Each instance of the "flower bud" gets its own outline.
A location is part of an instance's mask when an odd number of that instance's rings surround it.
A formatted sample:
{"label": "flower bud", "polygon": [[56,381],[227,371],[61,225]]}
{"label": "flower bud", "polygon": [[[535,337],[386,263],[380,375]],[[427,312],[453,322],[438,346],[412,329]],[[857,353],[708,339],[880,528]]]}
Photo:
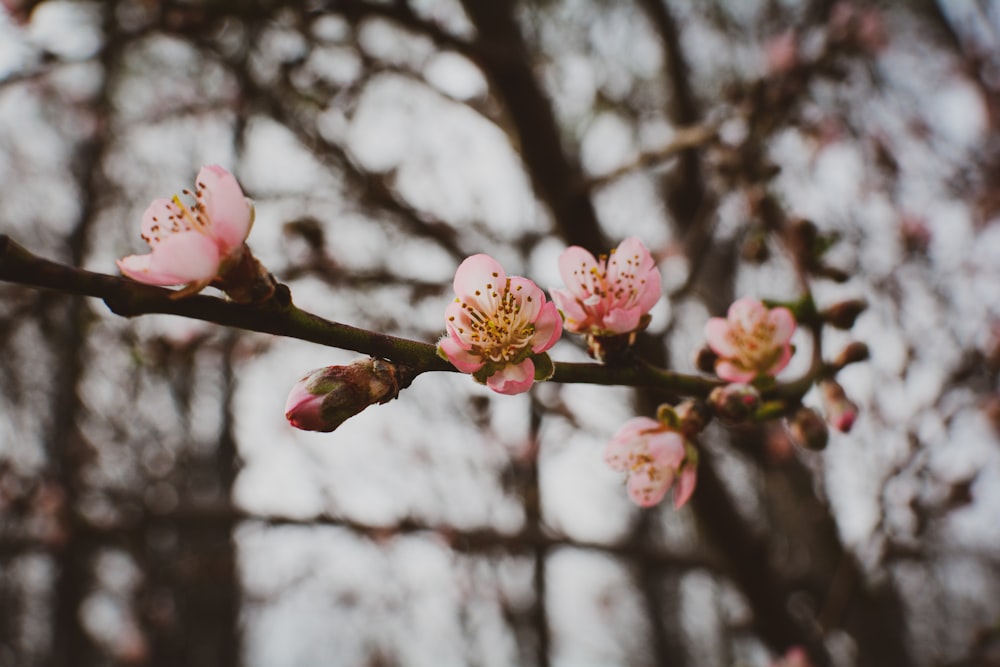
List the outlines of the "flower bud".
{"label": "flower bud", "polygon": [[849,400],[840,384],[833,380],[821,381],[821,390],[828,423],[836,429],[845,433],[849,432],[857,418],[859,409],[856,404]]}
{"label": "flower bud", "polygon": [[397,367],[386,361],[375,359],[365,359],[356,361],[346,366],[331,366],[312,371],[297,382],[290,393],[285,408],[285,416],[292,426],[303,430],[325,432],[332,431],[349,418],[359,413],[371,404],[387,402],[397,396],[400,388]]}
{"label": "flower bud", "polygon": [[718,416],[725,421],[732,423],[744,421],[751,417],[760,405],[761,397],[757,389],[751,385],[743,383],[733,383],[717,387],[709,394],[708,401]]}
{"label": "flower bud", "polygon": [[834,304],[820,313],[823,320],[838,329],[848,330],[852,328],[858,316],[867,309],[868,305],[866,301],[861,299],[853,299]]}
{"label": "flower bud", "polygon": [[676,406],[675,411],[678,422],[678,427],[681,433],[687,437],[690,438],[701,432],[707,425],[711,418],[711,412],[709,408],[703,401],[697,400],[686,400]]}
{"label": "flower bud", "polygon": [[837,356],[834,361],[834,366],[838,369],[842,368],[850,364],[861,362],[867,360],[870,356],[869,347],[864,342],[855,341],[847,345]]}
{"label": "flower bud", "polygon": [[787,422],[789,432],[795,443],[810,450],[819,451],[826,447],[829,436],[828,428],[824,420],[815,410],[803,406],[799,408],[793,416]]}

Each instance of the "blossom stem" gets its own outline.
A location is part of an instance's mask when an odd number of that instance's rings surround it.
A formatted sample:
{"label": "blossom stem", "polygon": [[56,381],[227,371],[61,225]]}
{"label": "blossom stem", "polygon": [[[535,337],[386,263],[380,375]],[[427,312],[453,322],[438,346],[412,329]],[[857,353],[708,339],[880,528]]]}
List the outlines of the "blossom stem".
{"label": "blossom stem", "polygon": [[[88,271],[38,257],[15,242],[6,235],[0,234],[0,280],[13,283],[102,299],[113,313],[126,317],[157,313],[176,315],[236,328],[289,337],[386,359],[409,368],[408,379],[425,372],[456,370],[452,365],[438,356],[435,345],[372,331],[328,320],[294,306],[287,286],[279,285],[272,299],[256,304],[244,304],[205,295],[196,295],[181,299],[171,299],[173,291],[115,276]],[[552,382],[663,388],[682,395],[704,397],[714,388],[724,383],[719,380],[669,371],[641,362],[617,366],[594,363],[556,362]],[[765,392],[765,397],[788,397],[803,394],[817,374],[811,373],[787,386],[779,384]]]}

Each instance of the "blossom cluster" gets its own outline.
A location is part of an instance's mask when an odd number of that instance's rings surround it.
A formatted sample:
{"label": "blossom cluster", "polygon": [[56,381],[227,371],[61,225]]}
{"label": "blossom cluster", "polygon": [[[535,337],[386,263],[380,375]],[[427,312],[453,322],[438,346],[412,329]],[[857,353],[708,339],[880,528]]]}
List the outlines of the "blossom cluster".
{"label": "blossom cluster", "polygon": [[[445,335],[438,341],[438,353],[457,369],[500,394],[518,394],[553,376],[556,367],[547,354],[566,332],[584,337],[588,354],[606,364],[631,364],[631,347],[651,320],[650,311],[663,296],[660,271],[651,252],[638,238],[629,237],[607,254],[596,257],[581,246],[568,247],[557,262],[565,286],[550,290],[551,298],[531,279],[508,274],[497,260],[483,253],[466,258],[458,267],[453,280],[454,299],[445,309]],[[628,496],[641,508],[658,504],[672,487],[675,507],[686,504],[696,486],[697,452],[691,439],[705,426],[705,408],[729,423],[749,419],[761,405],[761,391],[790,363],[796,319],[789,307],[771,307],[746,296],[732,303],[725,318],[713,317],[704,326],[713,371],[722,381],[704,403],[688,402],[675,407],[661,406],[656,419],[640,416],[625,422],[608,443],[604,461],[614,470],[626,473]],[[194,190],[183,191],[194,203],[186,203],[178,196],[153,201],[142,217],[142,237],[151,248],[148,254],[126,256],[117,262],[123,274],[145,284],[184,287],[171,296],[186,297],[211,284],[222,289],[233,299],[255,294],[247,285],[266,271],[253,258],[246,243],[254,218],[254,206],[231,173],[214,164],[200,169]],[[292,425],[303,430],[330,431],[371,404],[392,400],[401,388],[397,370],[389,361],[365,360],[346,366],[326,367],[307,374],[294,386],[286,405],[286,416]],[[828,421],[843,432],[851,428],[858,410],[831,378],[821,383]],[[792,426],[808,436],[813,413],[795,417]]]}

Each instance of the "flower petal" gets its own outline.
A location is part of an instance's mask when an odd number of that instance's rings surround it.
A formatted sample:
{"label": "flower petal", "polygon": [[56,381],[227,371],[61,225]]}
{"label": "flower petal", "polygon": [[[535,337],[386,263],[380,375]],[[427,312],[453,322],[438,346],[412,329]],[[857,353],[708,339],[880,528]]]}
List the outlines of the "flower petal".
{"label": "flower petal", "polygon": [[450,363],[463,373],[472,373],[477,371],[482,368],[485,362],[481,356],[472,353],[465,349],[460,342],[455,340],[454,336],[446,336],[439,341],[438,346],[447,357]]}
{"label": "flower petal", "polygon": [[740,383],[747,382],[751,382],[759,374],[754,370],[748,370],[741,367],[729,360],[722,359],[717,362],[715,368],[716,373],[720,378],[729,382],[736,382]]}
{"label": "flower petal", "polygon": [[[162,239],[172,234],[188,230],[187,222],[183,219],[180,209],[170,199],[160,198],[154,200],[145,211],[142,218],[142,237],[154,248]],[[176,224],[178,229],[173,229]]]}
{"label": "flower petal", "polygon": [[536,353],[544,352],[553,346],[561,338],[562,328],[562,320],[554,303],[550,302],[544,304],[535,321],[535,331],[531,340],[531,350]]}
{"label": "flower petal", "polygon": [[560,256],[558,263],[560,274],[568,290],[578,298],[585,299],[589,292],[586,287],[589,283],[590,270],[597,266],[597,260],[589,251],[579,246],[569,246]]}
{"label": "flower petal", "polygon": [[522,393],[530,389],[534,381],[534,365],[530,357],[519,364],[511,364],[504,367],[489,377],[487,381],[487,386],[498,393],[511,395]]}
{"label": "flower petal", "polygon": [[735,301],[728,309],[727,316],[730,325],[736,325],[748,332],[753,330],[759,322],[764,321],[767,317],[767,308],[759,301],[750,297],[744,297]]}
{"label": "flower petal", "polygon": [[674,472],[670,469],[661,469],[650,466],[646,466],[641,469],[633,472],[629,477],[627,485],[627,491],[632,501],[639,506],[646,508],[656,505],[662,500],[674,480]]}
{"label": "flower petal", "polygon": [[768,316],[768,322],[773,328],[773,341],[775,345],[787,343],[791,338],[796,328],[796,321],[793,314],[788,308],[782,307],[777,307],[770,310]]}
{"label": "flower petal", "polygon": [[178,277],[181,283],[199,282],[213,279],[217,275],[221,259],[218,246],[212,239],[197,231],[189,231],[171,235],[163,239],[153,250],[149,267],[151,274],[170,275]]}
{"label": "flower petal", "polygon": [[775,375],[785,368],[788,364],[793,354],[791,346],[787,343],[780,347],[780,353],[772,365],[768,368],[762,372],[767,375]]}
{"label": "flower petal", "polygon": [[637,327],[643,313],[639,308],[614,308],[603,319],[601,328],[605,330],[618,334],[622,334],[634,331]]}
{"label": "flower petal", "polygon": [[740,353],[739,348],[734,344],[730,338],[730,325],[727,319],[716,317],[709,319],[705,326],[705,335],[706,341],[710,348],[718,355],[722,357],[737,357]]}
{"label": "flower petal", "polygon": [[519,316],[524,322],[534,322],[546,301],[544,293],[532,280],[519,276],[511,276],[509,290],[520,305]]}
{"label": "flower petal", "polygon": [[630,469],[637,456],[647,454],[647,434],[663,431],[663,425],[656,420],[648,417],[635,417],[622,424],[606,445],[604,456],[604,460],[612,469],[620,471]]}
{"label": "flower petal", "polygon": [[142,283],[161,286],[171,286],[183,284],[187,282],[182,278],[170,273],[153,273],[150,268],[152,254],[136,255],[124,257],[116,262],[123,275]]}
{"label": "flower petal", "polygon": [[223,254],[228,255],[240,247],[249,235],[253,220],[253,207],[245,196],[239,184],[230,172],[218,165],[209,165],[201,169],[196,180],[197,189],[201,194],[201,202],[205,207],[205,212],[211,221],[211,235],[219,242]]}
{"label": "flower petal", "polygon": [[648,452],[657,467],[668,468],[676,470],[683,461],[686,454],[683,437],[675,431],[663,431],[649,436],[647,443]]}
{"label": "flower petal", "polygon": [[674,505],[675,509],[679,509],[686,504],[693,494],[696,485],[697,477],[697,468],[692,465],[686,465],[681,472],[674,488]]}

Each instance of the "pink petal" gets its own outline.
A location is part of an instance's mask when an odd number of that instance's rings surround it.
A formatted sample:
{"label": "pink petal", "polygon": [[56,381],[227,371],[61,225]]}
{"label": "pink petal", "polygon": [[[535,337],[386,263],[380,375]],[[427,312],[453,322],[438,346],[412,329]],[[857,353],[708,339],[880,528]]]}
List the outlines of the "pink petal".
{"label": "pink petal", "polygon": [[465,350],[471,349],[472,345],[471,340],[471,336],[473,329],[469,312],[467,308],[463,308],[461,303],[457,301],[452,301],[446,309],[446,327],[449,334]]}
{"label": "pink petal", "polygon": [[674,505],[675,509],[679,509],[689,501],[695,489],[697,478],[697,468],[691,465],[686,465],[681,472],[674,490]]}
{"label": "pink petal", "polygon": [[535,331],[531,340],[531,350],[536,353],[544,352],[553,346],[561,338],[562,328],[562,320],[554,303],[548,302],[542,308],[535,322]]}
{"label": "pink petal", "polygon": [[621,471],[630,469],[635,456],[647,454],[647,436],[663,429],[662,424],[656,420],[646,417],[635,417],[625,422],[616,432],[606,446],[604,456],[605,463],[613,469]]}
{"label": "pink petal", "polygon": [[723,359],[718,361],[715,368],[716,373],[720,378],[729,382],[750,382],[757,377],[757,371],[744,369],[727,360]]}
{"label": "pink petal", "polygon": [[731,324],[737,324],[746,331],[750,331],[754,329],[758,323],[766,319],[768,311],[764,305],[758,300],[748,297],[743,297],[734,302],[729,308],[727,314],[727,318]]}
{"label": "pink petal", "polygon": [[534,381],[534,365],[530,357],[519,364],[506,366],[489,377],[487,381],[487,386],[498,393],[510,395],[522,393],[530,389]]}
{"label": "pink petal", "polygon": [[456,341],[453,336],[446,336],[440,340],[438,344],[440,348],[448,358],[449,362],[462,372],[467,373],[472,373],[477,371],[482,368],[485,362],[481,356],[474,354],[465,349],[460,342]]}
{"label": "pink petal", "polygon": [[788,342],[791,338],[796,328],[796,322],[793,314],[788,308],[782,307],[777,307],[770,310],[768,317],[769,324],[774,328],[773,340],[775,344],[783,344]]}
{"label": "pink petal", "polygon": [[788,364],[791,358],[793,353],[790,345],[786,343],[781,348],[780,355],[770,367],[764,371],[764,374],[769,375],[775,375],[785,368]]}
{"label": "pink petal", "polygon": [[640,285],[637,285],[639,292],[635,299],[635,304],[642,314],[646,313],[655,305],[662,295],[662,281],[660,272],[658,268],[654,267],[644,274],[640,274],[639,279],[646,281]]}
{"label": "pink petal", "polygon": [[534,322],[546,301],[543,291],[531,280],[518,276],[510,277],[510,292],[520,304],[520,317],[529,322]]}
{"label": "pink petal", "polygon": [[616,250],[616,254],[628,258],[633,258],[637,257],[638,259],[631,270],[638,275],[645,273],[651,270],[655,267],[655,263],[648,248],[645,245],[638,237],[633,236],[625,239],[620,243]]}
{"label": "pink petal", "polygon": [[648,417],[641,416],[631,418],[622,424],[611,439],[614,441],[622,441],[635,439],[636,437],[663,430],[663,426],[658,420]]}
{"label": "pink petal", "polygon": [[493,314],[498,309],[500,289],[506,284],[507,275],[498,262],[490,256],[483,254],[477,254],[467,258],[461,263],[456,272],[453,283],[453,287],[457,296],[486,314]]}
{"label": "pink petal", "polygon": [[560,274],[570,293],[574,294],[577,298],[584,299],[589,292],[581,286],[589,284],[587,279],[592,268],[597,266],[597,261],[591,253],[579,246],[569,246],[560,256],[558,263]]}
{"label": "pink petal", "polygon": [[485,254],[477,254],[467,258],[461,263],[456,271],[453,283],[453,287],[456,295],[461,296],[474,295],[475,290],[482,290],[487,283],[495,284],[503,284],[506,280],[506,274],[499,262]]}
{"label": "pink petal", "polygon": [[553,302],[565,317],[565,327],[570,331],[577,333],[583,333],[589,328],[590,322],[589,316],[587,312],[572,293],[568,290],[552,290],[551,293]]}
{"label": "pink petal", "polygon": [[243,244],[249,234],[253,220],[253,208],[246,198],[239,184],[230,172],[217,165],[202,167],[197,177],[196,183],[198,188],[203,191],[203,199],[206,213],[211,221],[211,233],[220,244],[224,255],[229,255]]}
{"label": "pink petal", "polygon": [[682,436],[678,433],[673,431],[665,431],[653,434],[647,439],[647,447],[650,455],[657,467],[677,469],[683,461],[686,453]]}
{"label": "pink petal", "polygon": [[173,274],[153,273],[150,268],[151,254],[144,255],[133,255],[117,260],[117,264],[123,275],[142,283],[160,286],[170,286],[184,284],[185,280]]}
{"label": "pink petal", "polygon": [[199,282],[213,279],[217,276],[221,259],[218,247],[212,239],[196,231],[189,231],[175,234],[165,238],[153,249],[149,266],[151,274],[170,275],[178,277],[181,283]]}
{"label": "pink petal", "polygon": [[154,200],[145,211],[142,218],[142,229],[143,237],[147,239],[151,246],[157,245],[160,239],[176,232],[171,231],[173,224],[178,224],[181,230],[188,230],[188,225],[182,218],[180,209],[169,199],[160,198]]}
{"label": "pink petal", "polygon": [[730,325],[727,319],[716,317],[709,319],[705,326],[705,335],[706,341],[710,348],[717,354],[722,357],[734,357],[739,356],[740,350],[732,342],[729,337]]}
{"label": "pink petal", "polygon": [[655,469],[647,466],[641,470],[633,472],[629,477],[627,485],[627,491],[632,501],[640,507],[648,508],[659,503],[663,498],[673,482],[674,474],[671,469]]}
{"label": "pink petal", "polygon": [[619,334],[627,333],[635,330],[638,325],[643,312],[638,308],[614,308],[602,319],[602,329]]}

